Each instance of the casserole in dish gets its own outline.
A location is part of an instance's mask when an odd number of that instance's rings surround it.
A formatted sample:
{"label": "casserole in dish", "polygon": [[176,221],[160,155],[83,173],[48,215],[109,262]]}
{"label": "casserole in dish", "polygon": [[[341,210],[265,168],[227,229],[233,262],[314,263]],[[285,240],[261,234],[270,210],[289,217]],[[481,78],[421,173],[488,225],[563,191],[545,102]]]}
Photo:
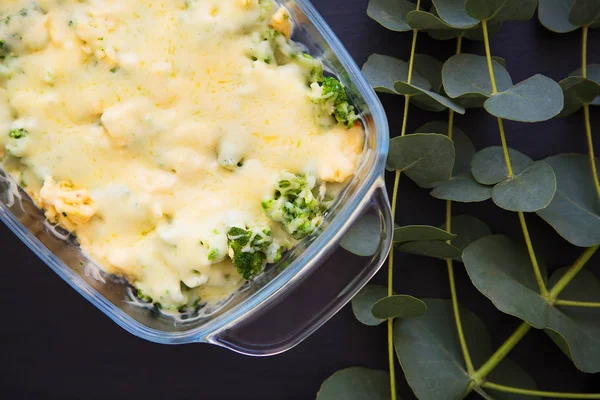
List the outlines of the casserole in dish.
{"label": "casserole in dish", "polygon": [[[365,151],[354,178],[342,192],[321,227],[322,232],[317,236],[306,239],[251,283],[246,285],[224,304],[204,307],[199,315],[175,322],[166,316],[135,305],[135,298],[126,282],[105,276],[92,267],[74,244],[61,240],[51,233],[41,212],[29,201],[13,203],[11,197],[15,184],[7,180],[0,190],[3,203],[0,216],[5,223],[56,272],[94,304],[129,332],[152,341],[165,343],[208,342],[224,345],[241,352],[256,354],[270,354],[282,351],[297,343],[320,325],[346,303],[378,269],[389,249],[391,227],[388,207],[381,176],[387,150],[387,127],[379,102],[341,46],[309,4],[302,2],[289,2],[282,4],[289,9],[295,25],[294,40],[304,44],[312,55],[323,59],[329,71],[340,78],[364,123],[365,136]],[[376,218],[384,234],[378,235],[379,243],[368,256],[359,257],[339,248],[338,243],[348,229],[362,217],[372,221]],[[288,309],[286,318],[277,317],[276,323],[269,323],[267,319],[287,308],[286,303],[301,306],[292,312]],[[304,300],[302,293],[308,287],[312,297]],[[270,325],[264,329],[256,330],[256,323]]]}

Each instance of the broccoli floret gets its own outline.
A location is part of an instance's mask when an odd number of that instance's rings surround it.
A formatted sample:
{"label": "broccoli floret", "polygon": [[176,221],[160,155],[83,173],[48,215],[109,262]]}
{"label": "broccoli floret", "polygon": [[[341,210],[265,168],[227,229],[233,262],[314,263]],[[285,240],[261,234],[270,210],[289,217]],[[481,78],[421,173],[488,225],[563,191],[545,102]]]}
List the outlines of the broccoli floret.
{"label": "broccoli floret", "polygon": [[267,263],[276,263],[281,257],[282,251],[279,245],[273,242],[272,233],[270,228],[248,228],[232,227],[228,232],[229,254],[239,274],[245,279],[249,280],[262,272]]}
{"label": "broccoli floret", "polygon": [[151,297],[144,294],[142,290],[138,288],[137,290],[136,297],[140,300],[146,303],[152,303],[154,302],[152,298]]}
{"label": "broccoli floret", "polygon": [[350,129],[359,118],[354,111],[354,107],[349,104],[346,92],[342,84],[336,78],[326,77],[320,85],[318,82],[311,84],[311,90],[310,97],[313,102],[321,106],[322,111],[329,115],[334,116],[338,122],[344,124]]}
{"label": "broccoli floret", "polygon": [[307,70],[308,79],[310,83],[317,82],[323,82],[324,78],[323,71],[323,63],[319,60],[314,58],[310,55],[306,53],[298,53],[293,55],[293,58],[298,65]]}
{"label": "broccoli floret", "polygon": [[19,129],[11,129],[9,132],[9,137],[13,139],[20,139],[26,137],[29,133],[26,129],[22,128],[17,128]]}
{"label": "broccoli floret", "polygon": [[325,186],[316,186],[316,180],[313,176],[297,175],[285,171],[278,183],[276,189],[272,198],[262,202],[263,209],[268,217],[275,221],[280,223],[289,234],[296,239],[301,239],[313,233],[322,223],[324,214],[332,201],[325,196]]}

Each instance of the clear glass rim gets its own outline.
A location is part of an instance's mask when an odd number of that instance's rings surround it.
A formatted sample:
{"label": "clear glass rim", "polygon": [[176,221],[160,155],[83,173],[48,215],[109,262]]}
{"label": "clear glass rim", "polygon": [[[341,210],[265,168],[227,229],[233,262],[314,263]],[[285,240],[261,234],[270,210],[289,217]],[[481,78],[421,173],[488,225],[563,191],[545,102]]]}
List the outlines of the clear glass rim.
{"label": "clear glass rim", "polygon": [[168,344],[178,344],[194,342],[211,342],[211,337],[224,330],[244,320],[265,307],[278,295],[285,293],[285,289],[291,286],[318,265],[322,254],[326,253],[337,242],[336,237],[347,230],[361,210],[360,206],[365,198],[370,195],[383,173],[389,145],[389,129],[383,108],[378,98],[362,74],[359,68],[332,30],[308,0],[295,0],[295,2],[321,35],[335,54],[370,110],[375,132],[376,148],[365,173],[366,178],[359,182],[351,197],[331,222],[306,250],[300,255],[283,271],[270,282],[247,299],[202,326],[181,332],[165,332],[150,328],[135,320],[92,289],[89,284],[64,265],[55,255],[38,241],[10,212],[4,204],[0,203],[0,218],[12,232],[18,236],[32,251],[64,280],[121,327],[132,334],[153,342]]}

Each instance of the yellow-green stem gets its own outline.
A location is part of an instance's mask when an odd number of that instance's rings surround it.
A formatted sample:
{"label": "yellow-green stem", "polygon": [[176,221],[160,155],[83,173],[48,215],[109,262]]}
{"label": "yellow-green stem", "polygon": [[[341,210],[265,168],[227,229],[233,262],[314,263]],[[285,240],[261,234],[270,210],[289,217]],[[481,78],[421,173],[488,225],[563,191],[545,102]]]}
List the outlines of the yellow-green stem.
{"label": "yellow-green stem", "polygon": [[509,353],[521,340],[529,331],[532,327],[524,321],[519,327],[490,358],[472,377],[475,382],[479,384],[487,377],[500,362],[504,360]]}
{"label": "yellow-green stem", "polygon": [[[389,318],[387,322],[388,340],[388,359],[390,375],[390,382],[391,400],[397,400],[396,390],[395,365],[393,338],[393,319]],[[413,30],[413,37],[410,57],[408,69],[407,83],[411,84],[414,63],[418,30]],[[392,220],[395,221],[398,189],[401,173],[398,169],[395,173],[395,178],[392,199]],[[388,296],[393,296],[393,248],[388,257]],[[401,131],[401,136],[405,136],[407,129],[408,113],[410,101],[410,96],[406,95],[405,100],[403,119]],[[421,0],[417,0],[416,10],[420,10],[420,4]]]}
{"label": "yellow-green stem", "polygon": [[[468,350],[468,346],[465,338],[458,301],[455,279],[453,261],[452,259],[446,259],[453,309],[457,331],[466,367],[469,374],[470,375],[474,373],[474,367]],[[452,232],[451,220],[452,216],[452,201],[446,201],[446,229],[448,232]],[[455,112],[449,108],[448,129],[448,136],[451,140],[453,137],[453,128]],[[460,54],[462,45],[462,36],[457,37],[457,43],[456,54]]]}
{"label": "yellow-green stem", "polygon": [[[388,357],[390,376],[390,385],[392,400],[396,400],[395,363],[393,341],[393,319],[389,318],[387,322],[388,330]],[[401,171],[396,170],[395,175],[391,208],[392,206],[392,221],[395,221],[398,192],[399,181],[400,183]],[[393,296],[393,277],[394,255],[394,249],[392,248],[388,257],[388,296]]]}
{"label": "yellow-green stem", "polygon": [[598,198],[600,201],[600,179],[598,175],[598,170],[597,168],[593,142],[591,125],[590,114],[590,108],[589,104],[584,104],[583,108],[587,141],[588,146],[588,150],[594,183]]}
{"label": "yellow-green stem", "polygon": [[556,300],[554,304],[557,306],[575,307],[590,308],[600,308],[600,302],[582,302],[578,301],[560,300]]}
{"label": "yellow-green stem", "polygon": [[567,272],[554,286],[550,291],[549,294],[550,299],[556,299],[560,294],[566,287],[575,277],[581,270],[589,260],[596,252],[600,247],[600,245],[596,245],[585,250],[583,254],[579,258]]}
{"label": "yellow-green stem", "polygon": [[535,254],[530,236],[526,222],[525,217],[523,212],[518,212],[520,222],[523,233],[528,251],[529,256],[534,270],[535,275],[542,297],[547,298],[548,294],[548,290],[545,283]]}
{"label": "yellow-green stem", "polygon": [[589,27],[585,24],[582,28],[582,76],[587,79],[587,47],[588,31]]}
{"label": "yellow-green stem", "polygon": [[[521,212],[518,212],[521,226],[538,285],[542,296],[547,297],[548,291],[542,276],[529,233],[525,219],[524,214]],[[486,21],[482,21],[482,26],[486,56],[492,89],[493,94],[497,94],[497,88],[493,68],[487,23]],[[508,146],[504,129],[503,120],[500,118],[497,118],[503,151],[508,174],[508,178],[514,177],[514,174],[508,150]]]}
{"label": "yellow-green stem", "polygon": [[507,393],[519,394],[524,395],[530,396],[547,397],[553,398],[574,399],[600,399],[600,394],[585,394],[575,393],[553,392],[534,390],[522,389],[498,384],[491,382],[484,382],[482,387]]}
{"label": "yellow-green stem", "polygon": [[[598,198],[600,201],[600,179],[598,176],[598,171],[595,158],[591,124],[589,104],[584,104],[583,108],[584,112],[584,119],[588,150],[594,183]],[[587,25],[582,27],[582,58],[581,62],[582,76],[587,79],[587,47],[588,31],[589,27]]]}

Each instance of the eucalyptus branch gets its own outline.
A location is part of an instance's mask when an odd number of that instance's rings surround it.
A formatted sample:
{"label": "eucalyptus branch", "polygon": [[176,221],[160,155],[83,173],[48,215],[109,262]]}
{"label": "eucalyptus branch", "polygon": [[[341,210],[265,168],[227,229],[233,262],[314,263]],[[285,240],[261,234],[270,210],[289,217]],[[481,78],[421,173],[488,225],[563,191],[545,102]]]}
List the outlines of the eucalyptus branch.
{"label": "eucalyptus branch", "polygon": [[524,321],[517,329],[491,357],[472,377],[476,383],[481,383],[493,370],[501,361],[503,361],[510,352],[521,340],[529,331],[532,327]]}
{"label": "eucalyptus branch", "polygon": [[550,291],[549,296],[551,300],[556,300],[559,295],[575,277],[581,270],[589,260],[596,252],[600,248],[600,244],[587,249],[567,272],[554,286]]}
{"label": "eucalyptus branch", "polygon": [[[547,298],[548,294],[548,291],[545,283],[537,260],[523,212],[519,211],[518,213],[521,226],[527,247],[529,256],[531,260],[538,285],[542,296]],[[482,26],[486,56],[492,89],[492,94],[494,95],[498,93],[495,77],[493,69],[487,21],[483,20],[481,23]],[[503,122],[502,118],[497,118],[501,141],[509,178],[513,178],[514,174],[509,153]]]}
{"label": "eucalyptus branch", "polygon": [[[594,183],[598,198],[600,201],[600,179],[598,176],[598,170],[596,164],[592,134],[590,115],[590,107],[587,103],[583,105],[584,115],[584,119],[588,150]],[[587,47],[588,31],[589,27],[586,25],[582,27],[582,67],[581,69],[583,78],[587,78]]]}
{"label": "eucalyptus branch", "polygon": [[[453,309],[457,331],[467,371],[470,375],[475,372],[471,357],[468,348],[463,329],[457,295],[454,272],[453,260],[449,258],[446,261],[449,279]],[[448,199],[446,202],[446,230],[451,233],[452,231],[451,223],[452,213],[452,202]],[[452,141],[453,135],[453,128],[455,112],[451,109],[449,109],[448,128],[448,136]],[[457,41],[456,54],[461,54],[463,36],[458,36]],[[449,239],[448,244],[452,243]]]}
{"label": "eucalyptus branch", "polygon": [[558,306],[574,307],[591,308],[600,308],[600,302],[584,302],[578,301],[560,300],[556,300],[554,304]]}
{"label": "eucalyptus branch", "polygon": [[600,399],[600,394],[585,394],[575,393],[553,392],[534,390],[522,389],[498,384],[491,382],[486,382],[482,384],[482,387],[507,393],[519,394],[524,395],[530,396],[549,397],[553,398],[576,399]]}
{"label": "eucalyptus branch", "polygon": [[[393,336],[393,318],[387,319],[388,343],[388,360],[390,375],[390,384],[391,400],[397,400],[396,388],[395,365],[395,360]],[[410,84],[412,79],[415,56],[418,33],[418,29],[413,29],[413,37],[411,46],[411,50],[408,68],[407,83]],[[392,200],[392,220],[395,221],[398,192],[399,184],[402,171],[396,170],[395,175]],[[393,296],[393,278],[394,258],[392,249],[388,257],[388,296]],[[405,94],[405,101],[403,119],[401,131],[401,136],[406,136],[410,96]],[[416,8],[417,12],[420,8],[421,0],[417,0]]]}

